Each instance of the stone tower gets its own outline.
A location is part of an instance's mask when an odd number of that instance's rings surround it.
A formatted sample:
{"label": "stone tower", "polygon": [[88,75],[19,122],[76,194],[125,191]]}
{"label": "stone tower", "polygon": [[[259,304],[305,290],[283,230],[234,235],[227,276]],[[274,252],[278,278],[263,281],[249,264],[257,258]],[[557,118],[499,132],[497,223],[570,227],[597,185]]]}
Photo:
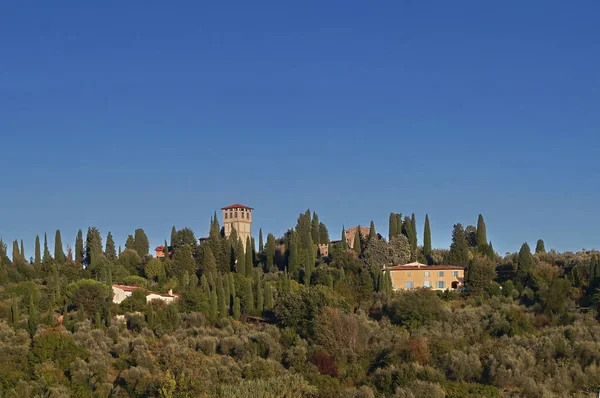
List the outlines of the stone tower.
{"label": "stone tower", "polygon": [[234,227],[240,239],[241,238],[245,248],[246,241],[249,236],[252,240],[251,234],[252,216],[253,208],[239,204],[234,204],[222,208],[224,231],[226,237],[229,237]]}

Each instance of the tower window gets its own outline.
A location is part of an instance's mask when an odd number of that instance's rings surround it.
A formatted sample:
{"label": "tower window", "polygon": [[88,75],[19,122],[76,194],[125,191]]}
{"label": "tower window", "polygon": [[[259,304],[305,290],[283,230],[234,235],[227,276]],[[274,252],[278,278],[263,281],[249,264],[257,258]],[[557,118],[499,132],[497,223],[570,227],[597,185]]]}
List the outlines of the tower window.
{"label": "tower window", "polygon": [[225,219],[229,218],[228,217],[228,213],[225,213],[224,216]]}
{"label": "tower window", "polygon": [[234,217],[237,218],[238,216],[237,210],[234,214]]}

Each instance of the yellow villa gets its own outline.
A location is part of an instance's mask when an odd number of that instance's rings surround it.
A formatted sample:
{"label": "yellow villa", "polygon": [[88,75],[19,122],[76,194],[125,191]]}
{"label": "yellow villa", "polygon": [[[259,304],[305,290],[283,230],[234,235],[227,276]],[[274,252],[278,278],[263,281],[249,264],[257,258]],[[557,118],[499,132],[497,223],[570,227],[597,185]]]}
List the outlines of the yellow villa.
{"label": "yellow villa", "polygon": [[396,290],[420,288],[424,287],[436,290],[456,290],[464,283],[464,267],[445,265],[434,265],[430,266],[416,262],[407,264],[388,267],[384,267],[384,271],[389,269],[393,289]]}

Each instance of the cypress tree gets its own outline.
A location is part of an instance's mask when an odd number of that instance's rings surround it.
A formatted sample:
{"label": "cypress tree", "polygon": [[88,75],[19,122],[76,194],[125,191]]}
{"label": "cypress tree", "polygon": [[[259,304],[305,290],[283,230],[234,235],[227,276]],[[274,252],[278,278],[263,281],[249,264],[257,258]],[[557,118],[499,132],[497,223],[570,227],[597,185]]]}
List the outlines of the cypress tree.
{"label": "cypress tree", "polygon": [[245,257],[245,273],[246,277],[250,277],[252,273],[253,267],[253,260],[251,240],[248,236],[246,240]]}
{"label": "cypress tree", "polygon": [[238,243],[235,252],[235,256],[237,263],[237,270],[240,275],[244,276],[247,274],[246,270],[245,257],[244,248],[241,239],[242,238],[238,239]]}
{"label": "cypress tree", "polygon": [[31,339],[34,335],[37,329],[38,323],[39,322],[37,309],[33,299],[33,295],[30,295],[29,302],[29,308],[27,328]]}
{"label": "cypress tree", "polygon": [[228,307],[227,305],[228,299],[225,294],[225,291],[222,278],[220,274],[217,274],[217,294],[219,310],[219,314],[220,318],[224,318],[228,316]]}
{"label": "cypress tree", "polygon": [[397,231],[396,214],[394,213],[390,213],[389,220],[389,229],[388,238],[390,241],[395,237],[397,236]]}
{"label": "cypress tree", "polygon": [[326,226],[321,222],[319,226],[319,232],[320,236],[319,240],[321,244],[329,244],[330,241],[329,236],[328,230]]}
{"label": "cypress tree", "polygon": [[274,264],[275,250],[275,238],[273,234],[269,233],[267,237],[266,248],[266,264],[267,270],[271,270]]}
{"label": "cypress tree", "polygon": [[20,254],[23,261],[24,262],[26,262],[27,261],[25,257],[24,244],[23,240],[21,238],[20,245]]}
{"label": "cypress tree", "polygon": [[414,234],[414,229],[412,224],[412,220],[407,215],[404,219],[404,222],[402,226],[402,234],[406,236],[410,244],[412,256],[414,256],[416,252],[417,244],[416,236]]}
{"label": "cypress tree", "polygon": [[47,237],[46,232],[44,235],[44,252],[42,260],[43,263],[46,263],[52,260],[52,258],[51,256],[48,248]]}
{"label": "cypress tree", "polygon": [[264,248],[263,239],[262,229],[259,229],[259,252],[263,252]]}
{"label": "cypress tree", "polygon": [[264,310],[272,310],[273,308],[273,293],[270,284],[265,281],[264,286],[264,297],[265,295],[264,302]]}
{"label": "cypress tree", "polygon": [[370,223],[369,236],[369,241],[373,241],[374,240],[377,238],[377,234],[375,229],[375,225],[373,220],[372,219]]}
{"label": "cypress tree", "polygon": [[355,252],[359,255],[361,254],[361,228],[359,224],[357,227],[356,233],[354,235],[354,243],[353,248]]}
{"label": "cypress tree", "polygon": [[21,254],[19,248],[19,244],[17,240],[14,240],[13,242],[12,255],[12,261],[15,265],[20,262],[21,262]]}
{"label": "cypress tree", "polygon": [[418,239],[416,222],[416,218],[415,213],[412,213],[411,219],[412,233],[413,238],[414,242],[414,249],[415,251],[418,245]]}
{"label": "cypress tree", "polygon": [[342,249],[344,250],[348,250],[348,243],[347,243],[345,227],[343,226],[342,230],[341,241]]}
{"label": "cypress tree", "polygon": [[118,248],[118,254],[117,254],[119,258],[121,256],[122,250],[121,245],[119,245]]}
{"label": "cypress tree", "polygon": [[448,256],[449,264],[459,266],[467,268],[469,262],[469,253],[468,244],[463,226],[459,223],[454,225],[452,236],[452,242]]}
{"label": "cypress tree", "polygon": [[101,328],[101,317],[100,312],[97,311],[95,314],[95,328],[97,329]]}
{"label": "cypress tree", "polygon": [[133,236],[133,235],[129,234],[127,238],[125,244],[126,251],[127,250],[134,250],[135,252],[135,240]]}
{"label": "cypress tree", "polygon": [[109,231],[107,235],[105,247],[105,251],[104,253],[107,260],[113,263],[116,262],[117,258],[117,254],[114,239],[112,233]]}
{"label": "cypress tree", "polygon": [[86,245],[84,263],[88,266],[96,264],[103,256],[102,245],[102,239],[99,231],[96,227],[92,227],[88,229],[86,240]]}
{"label": "cypress tree", "polygon": [[313,215],[311,223],[311,235],[313,243],[320,243],[320,233],[319,228],[320,224],[318,216],[316,212],[313,212]]}
{"label": "cypress tree", "polygon": [[83,243],[82,230],[80,229],[79,228],[78,233],[76,238],[75,249],[75,262],[77,266],[82,267],[84,258],[84,247]]}
{"label": "cypress tree", "polygon": [[259,277],[256,282],[257,297],[257,301],[256,308],[261,315],[264,309],[264,295],[262,283],[261,282]]}
{"label": "cypress tree", "polygon": [[246,298],[245,307],[245,315],[249,315],[254,311],[255,307],[253,290],[251,281],[247,281],[245,284],[245,300]]}
{"label": "cypress tree", "polygon": [[16,298],[13,298],[10,309],[9,319],[9,323],[13,328],[17,327],[20,320],[20,313],[18,303]]}
{"label": "cypress tree", "polygon": [[34,267],[38,273],[39,272],[41,268],[41,253],[40,240],[39,235],[36,235],[35,244],[35,248]]}
{"label": "cypress tree", "polygon": [[483,218],[482,214],[479,214],[478,219],[477,225],[476,236],[477,245],[481,247],[488,244],[487,238],[486,225]]}
{"label": "cypress tree", "polygon": [[134,248],[141,258],[143,259],[149,255],[149,241],[147,236],[143,229],[139,228],[134,231]]}
{"label": "cypress tree", "polygon": [[235,320],[239,320],[241,315],[241,306],[240,299],[239,297],[235,297],[234,300],[233,313],[233,317]]}
{"label": "cypress tree", "polygon": [[535,253],[537,254],[541,254],[546,253],[546,250],[544,241],[541,239],[539,239],[536,244]]}
{"label": "cypress tree", "polygon": [[528,277],[528,276],[532,269],[534,264],[534,260],[529,246],[526,241],[521,247],[518,256],[518,269],[517,274],[519,278],[524,283]]}
{"label": "cypress tree", "polygon": [[57,229],[55,235],[54,259],[60,264],[64,263],[66,261],[66,257],[64,253],[63,248],[62,240],[60,230]]}
{"label": "cypress tree", "polygon": [[228,274],[229,282],[229,291],[231,300],[234,300],[236,296],[236,290],[234,277],[232,273],[230,273]]}
{"label": "cypress tree", "polygon": [[431,232],[429,219],[427,214],[426,213],[424,229],[423,247],[423,251],[424,255],[427,259],[428,263],[432,262],[431,261],[432,249],[431,236]]}
{"label": "cypress tree", "polygon": [[170,241],[171,246],[173,247],[177,239],[177,231],[175,227],[176,226],[172,226]]}
{"label": "cypress tree", "polygon": [[223,292],[225,304],[226,304],[228,314],[231,306],[230,290],[229,273],[222,275]]}
{"label": "cypress tree", "polygon": [[215,288],[211,290],[209,304],[210,302],[210,312],[209,314],[211,322],[216,322],[219,318],[218,319],[219,313],[219,306],[217,293]]}
{"label": "cypress tree", "polygon": [[112,271],[109,269],[107,273],[107,278],[106,283],[108,287],[109,291],[109,307],[111,302],[112,303],[114,295],[113,286]]}
{"label": "cypress tree", "polygon": [[401,235],[402,231],[402,215],[401,213],[397,213],[396,215],[395,213],[395,221],[394,219],[395,225],[395,229],[396,233],[395,237]]}
{"label": "cypress tree", "polygon": [[299,249],[298,236],[296,231],[291,231],[290,244],[288,258],[288,267],[291,277],[297,280],[299,276]]}

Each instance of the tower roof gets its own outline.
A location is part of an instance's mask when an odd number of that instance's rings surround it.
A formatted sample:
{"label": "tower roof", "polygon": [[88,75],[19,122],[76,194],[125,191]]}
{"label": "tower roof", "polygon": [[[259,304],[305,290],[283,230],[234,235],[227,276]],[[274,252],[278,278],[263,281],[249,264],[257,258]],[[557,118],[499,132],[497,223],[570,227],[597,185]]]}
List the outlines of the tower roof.
{"label": "tower roof", "polygon": [[236,209],[238,208],[245,209],[253,210],[253,208],[240,204],[235,204],[231,205],[221,208],[221,210]]}

